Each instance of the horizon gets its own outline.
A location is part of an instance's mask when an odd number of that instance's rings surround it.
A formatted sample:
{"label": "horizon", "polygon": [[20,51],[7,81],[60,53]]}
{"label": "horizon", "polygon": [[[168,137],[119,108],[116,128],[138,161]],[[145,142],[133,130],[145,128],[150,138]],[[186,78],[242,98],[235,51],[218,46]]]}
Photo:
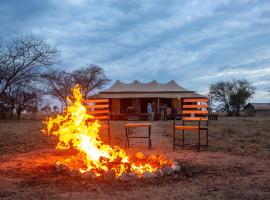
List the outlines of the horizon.
{"label": "horizon", "polygon": [[81,0],[58,1],[54,0],[39,1],[29,0],[24,1],[2,0],[0,10],[0,20],[2,27],[0,31],[0,39],[7,40],[18,36],[31,34],[46,41],[60,51],[60,62],[56,67],[60,69],[69,71],[87,64],[96,64],[104,68],[106,75],[113,81],[103,89],[110,87],[117,79],[127,84],[136,80],[143,82],[150,82],[154,80],[164,83],[174,80],[183,87],[201,94],[206,94],[211,83],[221,80],[246,79],[257,88],[254,98],[249,102],[268,103],[270,99],[269,91],[270,79],[270,28],[269,1],[244,0],[232,1],[227,0],[215,1],[173,1],[169,3],[165,1],[130,1],[114,0],[97,2]]}

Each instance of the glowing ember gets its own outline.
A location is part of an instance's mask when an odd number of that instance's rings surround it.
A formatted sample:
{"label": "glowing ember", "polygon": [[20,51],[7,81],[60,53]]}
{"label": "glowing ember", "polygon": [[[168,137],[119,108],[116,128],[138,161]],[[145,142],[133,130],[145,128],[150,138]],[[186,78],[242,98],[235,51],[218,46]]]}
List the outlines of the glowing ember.
{"label": "glowing ember", "polygon": [[72,170],[78,170],[82,173],[89,172],[95,173],[96,176],[100,176],[109,171],[114,170],[116,176],[118,177],[124,173],[134,173],[141,177],[144,172],[154,172],[159,168],[165,165],[171,165],[172,162],[161,158],[160,156],[150,156],[146,158],[137,153],[140,157],[132,156],[128,156],[124,150],[117,146],[110,146],[103,143],[99,135],[99,130],[102,124],[92,116],[87,114],[87,110],[82,103],[83,101],[80,91],[80,86],[76,85],[73,89],[73,98],[68,98],[69,105],[63,115],[59,115],[55,118],[48,118],[46,121],[47,126],[45,130],[42,131],[47,134],[57,136],[59,140],[56,149],[72,149],[76,151],[76,156],[71,156],[63,162]]}

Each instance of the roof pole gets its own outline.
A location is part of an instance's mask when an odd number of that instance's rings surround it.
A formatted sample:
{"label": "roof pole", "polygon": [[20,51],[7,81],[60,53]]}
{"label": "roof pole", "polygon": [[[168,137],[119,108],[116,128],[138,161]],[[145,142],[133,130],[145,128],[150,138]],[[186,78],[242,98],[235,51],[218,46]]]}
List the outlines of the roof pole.
{"label": "roof pole", "polygon": [[137,113],[141,112],[139,110],[139,105],[138,98],[136,98],[136,113]]}

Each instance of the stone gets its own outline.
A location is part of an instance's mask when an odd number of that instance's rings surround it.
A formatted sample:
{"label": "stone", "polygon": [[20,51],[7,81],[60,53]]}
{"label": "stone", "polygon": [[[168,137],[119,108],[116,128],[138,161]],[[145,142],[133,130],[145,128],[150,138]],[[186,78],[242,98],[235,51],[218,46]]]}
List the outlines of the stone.
{"label": "stone", "polygon": [[181,165],[180,167],[179,163],[175,162],[174,160],[171,166],[172,169],[176,172],[180,172],[181,170]]}
{"label": "stone", "polygon": [[121,174],[118,178],[119,180],[124,181],[129,181],[138,179],[140,177],[135,173],[125,173]]}
{"label": "stone", "polygon": [[156,174],[151,172],[146,172],[148,171],[144,172],[142,175],[142,178],[152,178],[156,177]]}
{"label": "stone", "polygon": [[162,169],[166,175],[170,175],[175,171],[171,168],[173,167],[171,167],[167,165],[162,168]]}
{"label": "stone", "polygon": [[155,173],[156,175],[161,177],[164,176],[164,171],[162,169],[158,168]]}
{"label": "stone", "polygon": [[78,177],[82,174],[81,173],[80,171],[75,169],[76,170],[71,171],[70,175],[73,177]]}
{"label": "stone", "polygon": [[106,180],[114,180],[116,178],[116,174],[114,169],[112,169],[107,171],[103,174],[103,178]]}
{"label": "stone", "polygon": [[136,154],[136,158],[141,160],[144,159],[144,154],[141,152],[137,152]]}
{"label": "stone", "polygon": [[58,161],[57,160],[55,167],[56,165],[56,171],[59,172],[65,171],[68,170],[68,167],[65,165]]}
{"label": "stone", "polygon": [[84,178],[89,179],[96,179],[97,177],[95,173],[91,171],[88,171],[82,174],[83,179]]}
{"label": "stone", "polygon": [[153,154],[152,156],[151,154],[148,158],[148,160],[153,160],[153,161],[157,160],[158,156]]}
{"label": "stone", "polygon": [[140,177],[135,173],[129,173],[128,176],[132,179],[138,179]]}
{"label": "stone", "polygon": [[119,176],[119,180],[124,181],[125,182],[130,180],[131,178],[127,173],[123,173]]}

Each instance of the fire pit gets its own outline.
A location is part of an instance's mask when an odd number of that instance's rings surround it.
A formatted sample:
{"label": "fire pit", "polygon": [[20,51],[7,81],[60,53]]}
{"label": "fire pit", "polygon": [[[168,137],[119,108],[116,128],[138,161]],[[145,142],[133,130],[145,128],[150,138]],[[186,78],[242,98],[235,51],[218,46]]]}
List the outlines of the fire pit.
{"label": "fire pit", "polygon": [[45,122],[47,127],[42,131],[46,134],[56,136],[58,139],[57,149],[67,150],[72,149],[76,154],[56,163],[56,170],[60,172],[63,171],[68,171],[73,176],[79,176],[94,179],[98,178],[111,179],[118,179],[124,181],[133,178],[152,178],[158,176],[169,175],[176,171],[180,171],[180,167],[177,163],[165,158],[160,155],[153,155],[147,156],[139,152],[134,155],[128,155],[126,151],[118,146],[111,146],[103,143],[99,135],[100,122],[86,112],[88,111],[83,104],[83,99],[80,90],[80,86],[76,85],[72,91],[73,97],[67,97],[69,105],[63,115],[59,115],[54,118],[47,118]]}

